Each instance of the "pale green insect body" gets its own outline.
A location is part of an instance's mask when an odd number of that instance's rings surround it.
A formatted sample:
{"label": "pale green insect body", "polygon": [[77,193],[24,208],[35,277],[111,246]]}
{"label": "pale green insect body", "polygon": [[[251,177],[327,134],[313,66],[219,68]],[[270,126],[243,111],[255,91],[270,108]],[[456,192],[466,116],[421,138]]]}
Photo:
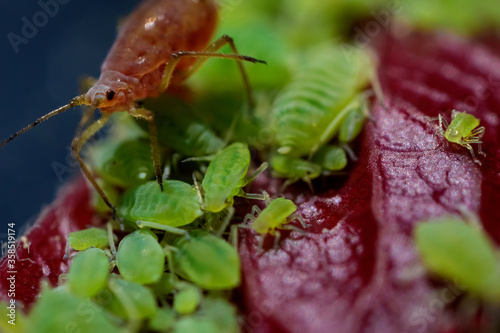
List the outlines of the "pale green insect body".
{"label": "pale green insect body", "polygon": [[154,283],[160,280],[164,270],[165,256],[162,248],[158,242],[157,237],[149,230],[139,229],[128,235],[120,242],[116,256],[116,264],[121,274],[126,280],[142,284]]}
{"label": "pale green insect body", "polygon": [[472,144],[478,144],[478,153],[484,156],[486,155],[481,148],[482,143],[481,139],[484,134],[485,128],[480,126],[479,128],[480,120],[474,116],[465,112],[461,112],[454,110],[452,112],[452,120],[449,126],[447,122],[440,114],[438,117],[440,128],[437,133],[442,136],[450,142],[458,144],[468,149],[472,156],[474,161],[480,165],[482,164],[477,158],[471,145]]}
{"label": "pale green insect body", "polygon": [[153,222],[173,227],[177,227],[187,225],[203,214],[201,210],[196,191],[192,186],[184,182],[175,180],[168,180],[163,183],[164,190],[160,191],[156,182],[152,181],[130,190],[126,192],[118,209],[118,213],[127,220],[134,222],[141,221]]}
{"label": "pale green insect body", "polygon": [[240,189],[247,184],[245,177],[250,164],[250,153],[247,145],[242,143],[234,143],[221,151],[208,166],[207,170],[202,183],[202,187],[204,191],[204,209],[211,212],[220,212],[225,208],[232,205],[234,200],[234,196],[238,195],[242,190]]}
{"label": "pale green insect body", "polygon": [[272,110],[271,127],[275,133],[279,153],[297,156],[310,155],[322,145],[336,135],[343,120],[349,112],[355,110],[356,99],[363,88],[368,85],[369,81],[373,77],[374,67],[368,54],[363,51],[354,50],[348,54],[339,49],[327,48],[322,56],[313,59],[303,67],[294,79],[275,100]]}
{"label": "pale green insect body", "polygon": [[279,228],[288,222],[289,216],[296,212],[296,206],[291,200],[283,198],[277,198],[272,201],[269,204],[265,209],[261,211],[257,217],[253,221],[253,229],[257,232],[261,234],[269,233],[273,236],[275,228]]}
{"label": "pale green insect body", "polygon": [[464,113],[458,113],[452,120],[450,124],[447,128],[445,132],[444,136],[449,142],[459,143],[463,140],[471,136],[475,128],[479,126],[480,120],[470,114]]}

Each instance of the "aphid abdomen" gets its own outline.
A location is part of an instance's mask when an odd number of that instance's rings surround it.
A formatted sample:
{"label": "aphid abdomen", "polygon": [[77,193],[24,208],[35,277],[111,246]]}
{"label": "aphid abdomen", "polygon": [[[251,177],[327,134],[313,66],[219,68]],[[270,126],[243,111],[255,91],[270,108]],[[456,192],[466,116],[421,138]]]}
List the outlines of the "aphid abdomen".
{"label": "aphid abdomen", "polygon": [[197,195],[196,190],[186,183],[174,180],[169,180],[164,182],[164,190],[162,193],[156,183],[152,181],[138,187],[136,187],[126,192],[118,209],[119,214],[127,220],[134,222],[138,220],[157,223],[175,227],[182,226],[190,223],[203,214],[200,208]]}
{"label": "aphid abdomen", "polygon": [[287,223],[287,218],[296,211],[296,207],[294,203],[290,200],[283,198],[277,198],[272,201],[259,215],[253,222],[253,227],[256,232],[263,234],[278,228],[282,225]]}
{"label": "aphid abdomen", "polygon": [[359,50],[348,57],[339,50],[329,48],[319,59],[315,58],[301,70],[291,83],[283,91],[276,99],[273,107],[271,125],[276,134],[276,140],[279,147],[278,152],[285,154],[291,154],[295,156],[308,155],[314,148],[328,140],[336,134],[338,125],[331,128],[329,126],[341,110],[348,105],[363,86],[367,85],[372,73],[372,67],[367,67],[370,63],[367,55]]}
{"label": "aphid abdomen", "polygon": [[233,197],[238,194],[241,188],[244,184],[244,178],[248,170],[250,162],[250,153],[246,144],[240,143],[234,143],[221,151],[209,165],[201,186],[205,192],[205,209],[214,212],[218,212],[225,208],[227,202],[231,202]]}

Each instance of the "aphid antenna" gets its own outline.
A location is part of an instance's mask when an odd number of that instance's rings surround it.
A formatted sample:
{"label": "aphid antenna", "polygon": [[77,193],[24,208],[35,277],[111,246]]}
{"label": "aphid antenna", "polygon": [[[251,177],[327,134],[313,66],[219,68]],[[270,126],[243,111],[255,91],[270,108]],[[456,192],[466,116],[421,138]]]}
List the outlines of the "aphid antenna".
{"label": "aphid antenna", "polygon": [[198,198],[198,202],[202,210],[205,210],[205,206],[201,191],[199,184],[196,177],[195,173],[193,172],[192,176],[194,185],[197,193]]}
{"label": "aphid antenna", "polygon": [[209,156],[193,157],[187,158],[181,161],[181,163],[189,162],[194,161],[205,161],[209,162],[213,160],[216,156],[217,155],[207,155]]}
{"label": "aphid antenna", "polygon": [[77,96],[71,99],[70,103],[60,107],[42,116],[37,119],[32,123],[26,126],[12,135],[7,139],[0,143],[0,149],[4,147],[8,143],[20,135],[28,131],[34,127],[54,116],[64,112],[71,108],[81,105],[88,105],[88,100],[87,102],[86,98],[84,93],[83,95]]}
{"label": "aphid antenna", "polygon": [[347,143],[343,143],[342,145],[341,143],[341,148],[344,149],[347,154],[352,161],[357,161],[358,159],[356,155],[352,149]]}
{"label": "aphid antenna", "polygon": [[244,185],[248,184],[254,180],[264,171],[268,168],[268,162],[263,162],[246,180],[246,184]]}
{"label": "aphid antenna", "polygon": [[235,211],[234,206],[233,208],[232,206],[228,208],[228,211],[226,216],[221,226],[217,232],[217,234],[216,232],[217,237],[222,237],[222,235],[227,228],[230,223],[231,220],[234,215]]}

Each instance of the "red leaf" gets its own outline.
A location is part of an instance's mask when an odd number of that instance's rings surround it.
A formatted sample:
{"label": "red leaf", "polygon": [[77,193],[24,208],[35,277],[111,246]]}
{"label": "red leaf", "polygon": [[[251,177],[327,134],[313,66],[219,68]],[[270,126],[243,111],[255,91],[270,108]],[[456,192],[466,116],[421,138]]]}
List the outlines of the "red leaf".
{"label": "red leaf", "polygon": [[[55,201],[48,207],[44,209],[36,222],[26,233],[28,247],[21,242],[17,245],[15,263],[13,268],[9,267],[8,256],[4,257],[0,262],[0,298],[5,301],[15,299],[22,302],[28,307],[32,304],[39,292],[40,283],[42,279],[48,279],[52,285],[57,285],[59,275],[68,271],[68,261],[63,259],[66,248],[66,240],[68,233],[83,229],[92,224],[94,220],[94,213],[89,204],[89,194],[87,186],[84,180],[80,178],[64,186],[59,192]],[[15,296],[9,296],[10,282],[7,278],[15,274]],[[15,235],[18,240],[21,235]],[[17,273],[9,273],[13,270]],[[94,224],[99,222],[96,219]]]}

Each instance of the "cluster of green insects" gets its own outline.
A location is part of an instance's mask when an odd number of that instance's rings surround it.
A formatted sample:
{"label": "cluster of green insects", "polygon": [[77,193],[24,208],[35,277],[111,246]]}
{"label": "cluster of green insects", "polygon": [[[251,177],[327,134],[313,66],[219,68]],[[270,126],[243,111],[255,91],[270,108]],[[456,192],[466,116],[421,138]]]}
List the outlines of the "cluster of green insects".
{"label": "cluster of green insects", "polygon": [[[107,222],[106,229],[91,228],[68,235],[68,257],[74,258],[69,271],[56,289],[45,288],[25,323],[25,331],[52,332],[79,330],[83,332],[238,332],[238,311],[230,302],[230,291],[241,284],[238,250],[238,229],[250,228],[260,236],[260,249],[267,235],[274,236],[274,248],[279,247],[280,230],[292,230],[306,235],[308,226],[300,215],[293,201],[282,197],[273,198],[267,193],[247,193],[245,189],[262,171],[283,179],[282,188],[301,180],[313,188],[311,181],[321,176],[339,174],[356,155],[350,145],[360,134],[368,116],[370,84],[378,100],[382,99],[376,78],[376,60],[366,49],[321,43],[304,46],[297,41],[312,41],[310,32],[305,39],[301,30],[287,25],[288,35],[273,27],[273,20],[253,22],[245,9],[232,19],[233,25],[226,26],[269,63],[269,67],[255,66],[247,74],[242,62],[265,62],[238,53],[232,38],[225,35],[207,46],[215,27],[216,7],[215,1],[146,0],[126,21],[102,68],[101,76],[85,94],[73,98],[70,103],[47,114],[1,143],[0,148],[19,135],[49,118],[78,105],[88,105],[72,145],[74,154],[93,189],[92,201],[96,212]],[[477,119],[465,113],[454,113],[450,126],[439,116],[440,135],[469,149],[478,163],[470,144],[479,143],[484,130]],[[210,57],[235,59],[239,72],[237,81],[229,79],[234,71],[229,62],[214,63],[215,74],[202,68],[193,78],[203,89],[201,94],[184,98],[168,93],[167,88],[175,90]],[[109,121],[114,125],[112,135],[94,147],[86,160],[79,155],[83,145]],[[237,216],[237,203],[251,200],[259,202],[246,216]],[[241,4],[242,8],[252,6],[276,12],[275,3],[261,0]],[[419,236],[427,231],[423,228],[417,234],[425,258],[434,245]],[[321,12],[320,2],[302,1],[301,6]],[[283,11],[294,9],[298,2],[282,2]],[[99,120],[89,123],[96,108],[103,114]],[[218,53],[224,44],[230,45],[232,53]],[[326,35],[332,28],[327,23],[323,31],[313,35]],[[143,62],[137,63],[137,53],[145,54]],[[119,111],[125,111],[134,117],[119,117]],[[442,274],[457,274],[458,269],[451,268]],[[241,89],[245,92],[246,104],[241,102]],[[136,40],[154,42],[154,48]],[[477,286],[480,293],[491,286]],[[173,27],[183,27],[181,35]]]}

